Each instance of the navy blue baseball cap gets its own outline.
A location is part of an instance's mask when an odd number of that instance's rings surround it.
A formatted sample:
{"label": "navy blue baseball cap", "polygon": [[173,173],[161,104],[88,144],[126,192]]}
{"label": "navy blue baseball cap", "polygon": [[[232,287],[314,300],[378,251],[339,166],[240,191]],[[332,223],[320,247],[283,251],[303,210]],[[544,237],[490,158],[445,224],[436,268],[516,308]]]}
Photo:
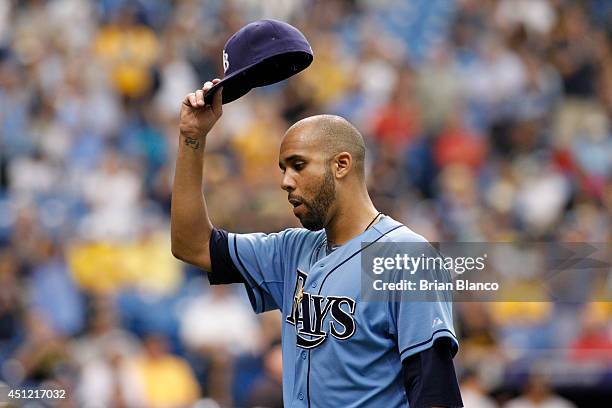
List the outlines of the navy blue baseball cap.
{"label": "navy blue baseball cap", "polygon": [[284,80],[308,67],[313,59],[312,49],[305,37],[299,30],[287,23],[275,20],[266,19],[253,22],[243,27],[229,38],[223,49],[223,61],[224,75],[223,79],[209,90],[205,96],[206,103],[211,103],[213,94],[223,86],[222,104],[229,103],[248,93],[252,88],[268,85]]}

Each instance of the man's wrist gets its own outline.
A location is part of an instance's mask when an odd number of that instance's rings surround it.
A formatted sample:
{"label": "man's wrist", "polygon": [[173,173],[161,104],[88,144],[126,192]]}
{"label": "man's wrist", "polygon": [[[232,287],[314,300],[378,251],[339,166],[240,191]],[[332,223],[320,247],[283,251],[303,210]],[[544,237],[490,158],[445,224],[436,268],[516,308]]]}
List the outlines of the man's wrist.
{"label": "man's wrist", "polygon": [[205,139],[206,135],[205,134],[200,136],[188,135],[181,133],[180,136],[180,143],[187,147],[188,147],[195,150],[199,150],[204,144]]}

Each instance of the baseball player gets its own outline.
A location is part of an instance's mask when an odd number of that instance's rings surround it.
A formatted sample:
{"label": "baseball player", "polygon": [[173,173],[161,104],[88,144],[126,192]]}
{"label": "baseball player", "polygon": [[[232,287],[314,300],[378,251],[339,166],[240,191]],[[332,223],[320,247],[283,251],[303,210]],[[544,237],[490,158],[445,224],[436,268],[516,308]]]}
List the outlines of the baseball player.
{"label": "baseball player", "polygon": [[377,211],[367,192],[364,171],[365,147],[361,134],[347,120],[336,116],[323,115],[302,119],[287,130],[280,147],[279,164],[282,173],[281,188],[288,193],[288,200],[304,228],[292,228],[276,233],[233,234],[214,227],[208,215],[202,190],[204,151],[207,135],[222,113],[221,91],[216,93],[210,105],[205,103],[204,94],[220,80],[216,79],[184,98],[180,115],[180,139],[173,190],[171,224],[173,255],[206,271],[211,284],[245,283],[252,306],[257,313],[278,309],[282,313],[283,397],[285,407],[462,407],[462,403],[452,360],[458,346],[453,327],[451,305],[447,302],[367,302],[361,300],[360,279],[362,242],[426,242],[423,238],[392,218]]}

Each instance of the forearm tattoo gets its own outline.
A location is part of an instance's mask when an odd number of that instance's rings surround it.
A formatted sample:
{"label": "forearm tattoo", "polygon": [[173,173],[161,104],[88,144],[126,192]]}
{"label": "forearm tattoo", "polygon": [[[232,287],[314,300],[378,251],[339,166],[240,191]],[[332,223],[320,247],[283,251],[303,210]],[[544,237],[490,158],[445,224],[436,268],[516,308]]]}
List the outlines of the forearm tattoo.
{"label": "forearm tattoo", "polygon": [[200,140],[194,138],[188,137],[184,137],[184,141],[185,145],[194,149],[195,150],[199,149],[201,145],[201,144]]}

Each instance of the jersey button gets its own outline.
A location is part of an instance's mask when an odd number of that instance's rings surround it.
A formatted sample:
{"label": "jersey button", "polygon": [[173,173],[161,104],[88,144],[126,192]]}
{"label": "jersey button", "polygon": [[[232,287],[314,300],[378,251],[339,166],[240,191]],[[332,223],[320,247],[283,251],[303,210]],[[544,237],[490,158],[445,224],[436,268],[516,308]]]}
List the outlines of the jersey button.
{"label": "jersey button", "polygon": [[299,393],[298,395],[298,399],[301,400],[305,399],[304,398],[304,397],[303,393]]}
{"label": "jersey button", "polygon": [[326,264],[322,263],[319,265],[319,268],[323,268],[325,265]]}
{"label": "jersey button", "polygon": [[317,282],[315,281],[313,281],[311,286],[314,288],[317,286]]}
{"label": "jersey button", "polygon": [[302,359],[303,359],[305,360],[307,356],[307,353],[304,351],[302,351],[301,355]]}

